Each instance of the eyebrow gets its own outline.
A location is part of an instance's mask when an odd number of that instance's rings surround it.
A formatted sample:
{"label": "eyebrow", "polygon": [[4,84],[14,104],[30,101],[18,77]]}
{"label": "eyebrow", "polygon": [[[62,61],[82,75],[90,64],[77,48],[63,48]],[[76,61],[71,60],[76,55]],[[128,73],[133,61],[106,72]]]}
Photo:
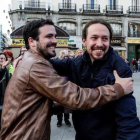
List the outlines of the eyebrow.
{"label": "eyebrow", "polygon": [[[103,35],[103,37],[110,37],[107,35]],[[90,35],[93,36],[99,36],[96,34],[92,34],[94,35]]]}
{"label": "eyebrow", "polygon": [[55,36],[53,35],[57,36],[57,34],[53,34],[52,33],[44,35],[47,36]]}

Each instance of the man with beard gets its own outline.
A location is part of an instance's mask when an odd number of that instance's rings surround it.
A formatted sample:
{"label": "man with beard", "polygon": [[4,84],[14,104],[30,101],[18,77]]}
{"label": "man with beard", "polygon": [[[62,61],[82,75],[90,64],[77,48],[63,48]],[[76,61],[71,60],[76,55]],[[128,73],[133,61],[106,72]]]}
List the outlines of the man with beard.
{"label": "man with beard", "polygon": [[57,41],[56,38],[56,31],[53,22],[50,20],[42,20],[33,21],[24,26],[23,34],[25,45],[28,51],[24,55],[22,61],[18,65],[10,81],[6,90],[3,109],[2,114],[2,124],[1,135],[0,139],[3,140],[50,140],[50,123],[52,110],[53,100],[67,107],[75,109],[79,109],[83,110],[98,107],[112,100],[116,100],[125,94],[127,94],[133,90],[132,85],[132,78],[121,78],[115,74],[116,79],[116,83],[112,86],[108,85],[99,87],[94,89],[85,88],[81,88],[75,84],[72,83],[64,78],[59,76],[53,68],[48,59],[55,56],[55,49]]}
{"label": "man with beard", "polygon": [[[124,61],[121,57],[114,53],[113,49],[110,46],[110,42],[112,38],[112,31],[111,27],[109,23],[102,19],[94,19],[86,24],[83,30],[82,38],[83,44],[87,49],[83,56],[77,57],[73,59],[55,60],[50,60],[57,72],[61,75],[69,75],[69,79],[73,82],[81,87],[88,88],[94,88],[108,84],[114,84],[115,80],[113,74],[113,70],[117,70],[119,76],[124,77],[131,77],[132,75],[130,68]],[[140,123],[138,117],[137,119],[136,106],[135,99],[132,94],[132,93],[116,101],[106,105],[99,108],[89,110],[85,111],[74,110],[72,116],[74,127],[76,131],[76,135],[75,139],[78,140],[140,140]]]}

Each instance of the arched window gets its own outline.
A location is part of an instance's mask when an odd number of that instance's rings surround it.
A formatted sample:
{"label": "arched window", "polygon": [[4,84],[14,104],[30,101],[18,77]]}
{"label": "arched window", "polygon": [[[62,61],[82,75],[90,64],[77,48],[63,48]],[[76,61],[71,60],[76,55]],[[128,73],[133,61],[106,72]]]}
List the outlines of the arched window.
{"label": "arched window", "polygon": [[61,22],[58,24],[60,28],[61,28],[67,32],[71,35],[76,35],[76,24],[75,23],[67,22]]}
{"label": "arched window", "polygon": [[129,36],[130,37],[140,37],[140,23],[136,22],[137,23],[133,22],[129,22],[128,26]]}
{"label": "arched window", "polygon": [[122,24],[118,23],[110,23],[113,30],[113,36],[122,36]]}

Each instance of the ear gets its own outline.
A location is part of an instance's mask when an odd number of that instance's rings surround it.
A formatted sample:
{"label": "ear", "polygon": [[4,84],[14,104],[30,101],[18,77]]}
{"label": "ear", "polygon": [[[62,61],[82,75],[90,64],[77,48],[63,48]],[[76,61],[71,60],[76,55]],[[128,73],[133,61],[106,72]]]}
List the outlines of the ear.
{"label": "ear", "polygon": [[84,38],[82,38],[83,46],[86,47],[86,39]]}
{"label": "ear", "polygon": [[31,37],[28,38],[29,45],[31,49],[35,49],[36,47],[36,40],[35,40]]}

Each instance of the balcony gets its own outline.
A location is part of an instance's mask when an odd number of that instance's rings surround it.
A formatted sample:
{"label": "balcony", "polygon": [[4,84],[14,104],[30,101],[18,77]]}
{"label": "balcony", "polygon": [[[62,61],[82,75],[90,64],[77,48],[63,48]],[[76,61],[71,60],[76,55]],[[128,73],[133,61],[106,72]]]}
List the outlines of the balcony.
{"label": "balcony", "polygon": [[45,11],[46,9],[45,5],[47,4],[44,2],[34,2],[28,1],[24,1],[24,9],[27,10],[40,11]]}
{"label": "balcony", "polygon": [[113,36],[118,37],[122,36],[122,30],[113,30]]}
{"label": "balcony", "polygon": [[128,13],[131,14],[140,14],[140,6],[129,6],[128,9]]}
{"label": "balcony", "polygon": [[123,14],[123,6],[117,5],[106,5],[106,9],[105,10],[107,14]]}
{"label": "balcony", "polygon": [[74,12],[75,14],[76,10],[76,4],[72,3],[60,3],[58,4],[59,12],[68,12],[73,13]]}
{"label": "balcony", "polygon": [[95,5],[89,4],[84,4],[83,7],[83,13],[87,13],[94,14],[92,13],[99,14],[100,12],[100,5],[96,4]]}
{"label": "balcony", "polygon": [[140,37],[140,32],[135,32],[137,31],[131,32],[129,30],[128,35],[128,37]]}

